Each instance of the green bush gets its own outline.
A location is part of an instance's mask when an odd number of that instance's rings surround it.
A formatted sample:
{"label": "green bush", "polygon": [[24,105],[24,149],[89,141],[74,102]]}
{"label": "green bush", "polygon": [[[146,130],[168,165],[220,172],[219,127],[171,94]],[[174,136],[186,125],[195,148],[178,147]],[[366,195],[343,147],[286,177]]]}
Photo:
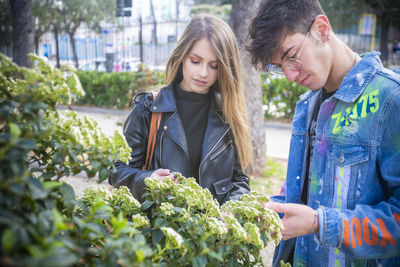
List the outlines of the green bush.
{"label": "green bush", "polygon": [[130,108],[132,97],[137,93],[148,90],[152,88],[161,86],[163,83],[163,72],[156,72],[146,69],[142,69],[138,72],[125,72],[111,73],[91,71],[78,71],[77,73],[83,88],[86,93],[84,97],[81,98],[75,103],[80,104],[91,105],[99,107],[125,109]]}
{"label": "green bush", "polygon": [[297,84],[293,82],[289,82],[286,78],[282,77],[277,77],[267,73],[261,73],[261,81],[263,93],[263,104],[265,108],[265,117],[270,118],[279,118],[292,119],[295,111],[296,103],[299,99],[300,95],[306,92],[308,89]]}
{"label": "green bush", "polygon": [[79,96],[84,94],[79,81],[73,70],[63,66],[61,70],[51,68],[40,58],[32,56],[36,69],[27,69],[16,65],[0,53],[0,266],[218,266],[257,265],[261,264],[260,251],[269,240],[279,243],[282,224],[276,212],[263,208],[262,202],[268,202],[269,198],[256,192],[243,196],[241,201],[227,203],[220,207],[207,189],[203,189],[193,180],[178,176],[179,181],[174,182],[168,179],[147,178],[146,183],[149,189],[145,196],[146,201],[140,205],[125,186],[111,192],[103,188],[85,190],[83,199],[76,199],[73,188],[67,183],[60,182],[60,178],[83,171],[90,177],[98,175],[99,181],[106,179],[116,159],[128,161],[130,150],[124,138],[116,132],[113,138],[105,136],[93,120],[78,117],[74,112],[59,114],[55,107],[59,104],[69,105]]}

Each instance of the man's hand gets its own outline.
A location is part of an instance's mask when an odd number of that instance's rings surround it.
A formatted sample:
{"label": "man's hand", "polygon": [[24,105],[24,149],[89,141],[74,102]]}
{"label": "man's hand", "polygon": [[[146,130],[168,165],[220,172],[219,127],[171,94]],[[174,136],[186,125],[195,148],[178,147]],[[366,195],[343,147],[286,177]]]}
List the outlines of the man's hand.
{"label": "man's hand", "polygon": [[269,203],[264,203],[264,207],[272,210],[278,213],[284,213],[284,216],[282,220],[284,227],[281,231],[283,240],[287,240],[295,237],[309,234],[318,232],[319,226],[317,211],[305,205],[297,204],[287,203],[267,202]]}

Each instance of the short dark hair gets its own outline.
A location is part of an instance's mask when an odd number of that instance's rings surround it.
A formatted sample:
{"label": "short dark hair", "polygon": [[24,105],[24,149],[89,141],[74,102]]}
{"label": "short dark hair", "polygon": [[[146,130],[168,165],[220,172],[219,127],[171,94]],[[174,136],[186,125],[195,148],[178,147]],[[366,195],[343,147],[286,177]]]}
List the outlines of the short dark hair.
{"label": "short dark hair", "polygon": [[249,38],[251,43],[246,47],[251,56],[252,65],[257,68],[260,66],[265,69],[270,63],[275,54],[281,49],[281,43],[287,35],[298,33],[306,33],[308,27],[317,15],[325,15],[324,11],[317,0],[262,0],[255,15],[251,20],[249,27]]}

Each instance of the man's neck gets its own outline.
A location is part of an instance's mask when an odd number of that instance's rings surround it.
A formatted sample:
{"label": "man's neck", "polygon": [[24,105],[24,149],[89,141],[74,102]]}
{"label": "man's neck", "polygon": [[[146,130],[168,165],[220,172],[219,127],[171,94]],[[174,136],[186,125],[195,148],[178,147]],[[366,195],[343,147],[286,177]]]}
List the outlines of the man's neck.
{"label": "man's neck", "polygon": [[346,75],[354,66],[361,58],[345,44],[335,36],[331,36],[334,37],[331,39],[332,45],[333,58],[331,71],[327,81],[324,87],[326,91],[331,92],[337,90],[343,81],[343,80]]}

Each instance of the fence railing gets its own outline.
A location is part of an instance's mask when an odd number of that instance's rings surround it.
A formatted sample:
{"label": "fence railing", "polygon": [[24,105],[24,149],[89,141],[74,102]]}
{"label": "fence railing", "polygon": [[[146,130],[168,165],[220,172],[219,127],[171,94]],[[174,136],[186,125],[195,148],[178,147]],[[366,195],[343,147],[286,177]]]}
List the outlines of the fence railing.
{"label": "fence railing", "polygon": [[[80,67],[84,69],[89,69],[97,65],[105,64],[106,58],[112,58],[113,71],[134,70],[140,62],[154,69],[163,69],[170,54],[174,48],[188,21],[180,21],[170,20],[157,22],[157,38],[155,38],[154,27],[152,22],[141,23],[137,22],[129,25],[123,24],[116,26],[103,27],[101,33],[94,33],[87,29],[81,29],[74,38]],[[364,53],[370,51],[371,45],[371,36],[354,33],[344,32],[338,32],[336,35],[358,53]],[[55,65],[56,59],[55,50],[55,41],[52,33],[47,33],[40,39],[38,51],[40,56],[48,57],[51,63]],[[65,63],[73,65],[73,56],[72,49],[68,35],[64,34],[58,36],[58,39],[61,63]],[[391,47],[387,64],[389,66],[400,66],[400,54],[392,52]],[[12,48],[1,46],[0,52],[12,57]],[[379,36],[375,37],[374,49],[379,51]],[[102,70],[106,70],[103,66]]]}

